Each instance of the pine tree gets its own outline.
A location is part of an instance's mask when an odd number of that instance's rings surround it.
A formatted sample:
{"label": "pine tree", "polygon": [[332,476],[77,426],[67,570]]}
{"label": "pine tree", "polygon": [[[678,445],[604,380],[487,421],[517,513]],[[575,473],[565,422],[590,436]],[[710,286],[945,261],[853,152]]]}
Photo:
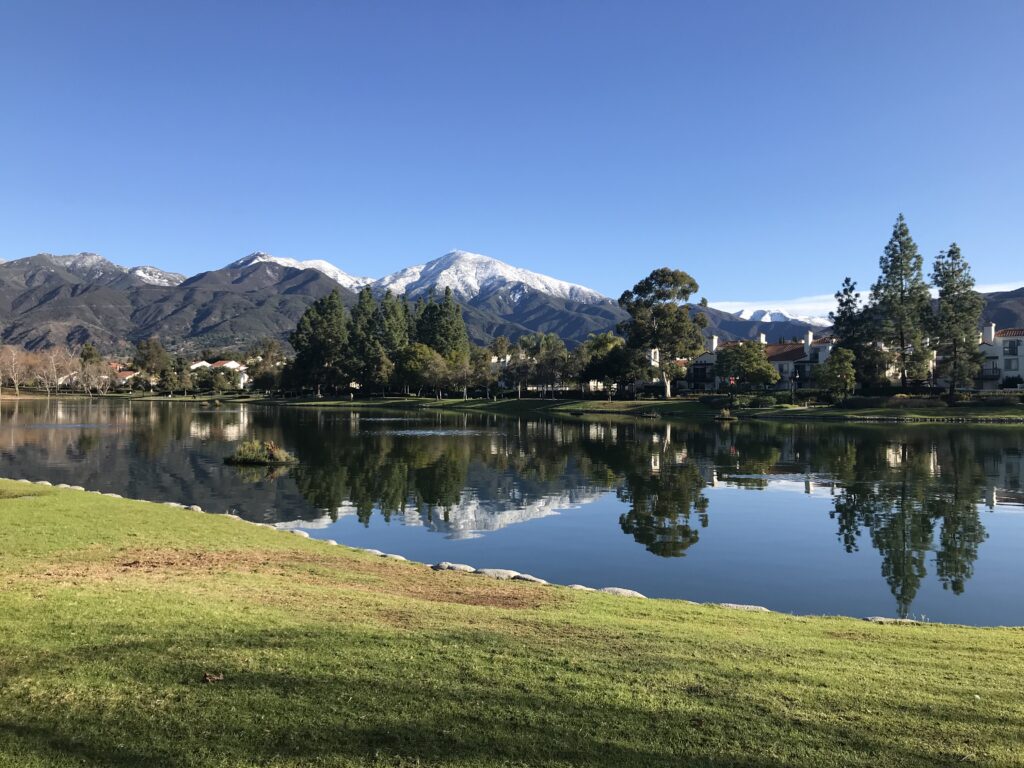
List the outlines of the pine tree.
{"label": "pine tree", "polygon": [[395,355],[409,343],[409,328],[406,304],[394,297],[388,290],[377,305],[372,321],[372,335],[382,346],[390,358],[395,359]]}
{"label": "pine tree", "polygon": [[952,243],[947,251],[940,252],[933,265],[932,280],[939,292],[938,307],[933,326],[937,352],[937,373],[949,381],[949,398],[953,399],[957,386],[971,384],[980,369],[981,361],[977,338],[983,300],[974,289],[975,284],[968,263],[964,260],[956,243]]}
{"label": "pine tree", "polygon": [[348,323],[348,337],[346,367],[348,374],[363,386],[380,384],[375,379],[375,374],[383,367],[379,358],[381,350],[380,345],[374,342],[374,318],[377,308],[377,304],[368,286],[364,287],[359,293],[356,305],[352,310]]}
{"label": "pine tree", "polygon": [[922,259],[908,229],[904,217],[900,214],[893,228],[893,232],[880,260],[881,273],[877,282],[872,286],[871,303],[877,311],[882,339],[891,351],[893,361],[900,375],[901,386],[905,388],[910,380],[925,379],[928,372],[929,354],[926,348],[925,336],[930,317],[930,294],[924,279]]}
{"label": "pine tree", "polygon": [[435,350],[451,364],[460,364],[468,361],[470,345],[466,328],[459,305],[455,301],[451,288],[446,288],[444,299],[439,305],[431,296],[430,301],[424,305],[417,324],[417,340]]}
{"label": "pine tree", "polygon": [[318,396],[322,386],[336,386],[341,383],[344,374],[343,367],[347,354],[348,338],[346,313],[336,290],[329,295],[317,300],[306,310],[289,339],[297,354],[290,371],[300,383],[310,383],[316,387]]}
{"label": "pine tree", "polygon": [[828,315],[833,325],[833,333],[837,340],[836,347],[851,351],[854,357],[853,363],[857,382],[863,387],[870,387],[882,383],[885,378],[887,361],[885,351],[879,346],[880,334],[876,311],[871,306],[861,306],[861,295],[856,289],[857,283],[847,276],[836,295],[837,309]]}

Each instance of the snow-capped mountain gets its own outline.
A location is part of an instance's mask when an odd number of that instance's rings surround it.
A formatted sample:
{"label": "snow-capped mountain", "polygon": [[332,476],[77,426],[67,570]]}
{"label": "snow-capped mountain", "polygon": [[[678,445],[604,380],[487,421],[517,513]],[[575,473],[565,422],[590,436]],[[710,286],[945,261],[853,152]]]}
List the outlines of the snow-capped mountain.
{"label": "snow-capped mountain", "polygon": [[608,298],[591,289],[514,266],[486,256],[459,250],[455,250],[427,263],[406,268],[373,282],[371,287],[376,291],[390,290],[394,294],[417,298],[433,292],[440,294],[450,287],[457,299],[467,300],[501,288],[510,288],[519,299],[529,291],[582,303],[607,303]]}
{"label": "snow-capped mountain", "polygon": [[743,309],[733,314],[737,319],[755,322],[789,322],[794,321],[820,327],[825,327],[831,325],[831,321],[826,317],[792,315],[781,310],[763,309]]}
{"label": "snow-capped mountain", "polygon": [[176,286],[183,282],[187,276],[177,273],[169,272],[150,266],[139,266],[130,268],[126,271],[131,275],[137,278],[147,284],[157,286]]}
{"label": "snow-capped mountain", "polygon": [[51,272],[56,269],[64,271],[89,284],[102,284],[106,285],[123,282],[125,278],[133,277],[147,284],[161,286],[175,286],[184,281],[185,275],[165,271],[151,266],[122,267],[95,253],[83,252],[77,254],[61,255],[41,253],[34,256],[7,263],[13,266],[19,264],[31,265]]}
{"label": "snow-capped mountain", "polygon": [[299,269],[314,269],[326,275],[344,287],[353,290],[358,290],[363,286],[372,282],[372,278],[368,278],[353,276],[324,260],[310,260],[302,261],[290,258],[278,257],[262,252],[255,252],[228,265],[228,268],[238,269],[260,263],[273,263],[281,266]]}

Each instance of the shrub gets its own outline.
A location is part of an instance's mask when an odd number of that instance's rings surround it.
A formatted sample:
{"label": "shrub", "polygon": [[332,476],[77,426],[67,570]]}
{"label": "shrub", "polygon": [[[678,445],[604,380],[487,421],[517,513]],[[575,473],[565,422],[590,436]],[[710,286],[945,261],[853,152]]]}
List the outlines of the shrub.
{"label": "shrub", "polygon": [[766,395],[760,395],[753,398],[751,405],[755,408],[767,408],[774,407],[778,402],[776,397],[767,393]]}
{"label": "shrub", "polygon": [[1024,385],[1024,378],[1018,375],[1019,376],[1008,376],[1003,379],[1001,383],[1001,389],[1016,389]]}
{"label": "shrub", "polygon": [[233,465],[254,466],[276,465],[293,463],[297,461],[290,453],[272,441],[251,440],[241,443],[237,448],[233,456],[225,458],[225,463]]}

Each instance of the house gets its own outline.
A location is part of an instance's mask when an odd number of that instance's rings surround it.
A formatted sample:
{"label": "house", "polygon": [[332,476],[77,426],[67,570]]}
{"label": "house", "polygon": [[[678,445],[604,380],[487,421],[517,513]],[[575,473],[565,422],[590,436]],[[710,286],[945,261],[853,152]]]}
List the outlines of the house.
{"label": "house", "polygon": [[244,389],[250,379],[247,373],[248,368],[245,364],[232,360],[220,360],[212,363],[202,360],[191,363],[188,369],[193,372],[210,369],[215,371],[234,372],[238,374],[239,386]]}
{"label": "house", "polygon": [[995,323],[990,323],[981,330],[979,338],[979,351],[984,357],[981,370],[977,378],[977,388],[982,389],[999,389],[1011,383],[1016,386],[1015,378],[1024,377],[1024,328],[1010,328],[998,330]]}
{"label": "house", "polygon": [[[768,344],[764,333],[760,334],[757,341],[764,346],[768,360],[779,374],[779,380],[775,389],[792,389],[812,386],[815,379],[814,369],[829,358],[836,341],[831,337],[815,339],[813,332],[808,330],[803,341]],[[730,383],[717,376],[714,367],[717,360],[718,350],[740,342],[719,343],[719,336],[712,336],[708,343],[708,349],[689,363],[686,379],[690,388],[695,390],[712,391]]]}

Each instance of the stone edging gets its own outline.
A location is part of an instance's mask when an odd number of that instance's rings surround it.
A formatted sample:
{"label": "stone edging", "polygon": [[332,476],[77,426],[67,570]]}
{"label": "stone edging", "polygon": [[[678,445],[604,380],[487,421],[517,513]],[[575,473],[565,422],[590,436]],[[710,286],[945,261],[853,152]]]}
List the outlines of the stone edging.
{"label": "stone edging", "polygon": [[[465,564],[443,561],[429,566],[432,570],[461,572],[499,580],[520,581],[545,586],[558,586],[579,591],[596,592],[623,597],[647,599],[645,595],[634,590],[618,587],[595,588],[578,584],[555,585],[538,577],[508,569],[478,568]],[[313,539],[308,532],[296,529],[279,528],[273,525],[246,520],[237,515],[228,513],[208,513],[199,506],[172,502],[157,502],[141,499],[128,499],[118,494],[87,490],[81,486],[74,486],[62,483],[55,485],[48,481],[34,481],[23,479],[0,478],[19,483],[32,484],[66,490],[72,490],[117,499],[122,499],[165,506],[222,517],[281,532],[288,532],[300,537],[332,546],[340,546],[334,539]],[[775,613],[764,606],[729,603],[708,603],[704,605],[737,610],[765,613]],[[388,559],[422,565],[397,554],[387,553],[377,549],[350,547],[350,549]],[[922,623],[914,620],[871,616],[863,619],[872,623],[895,625]],[[692,601],[680,600],[685,603],[696,604]]]}

